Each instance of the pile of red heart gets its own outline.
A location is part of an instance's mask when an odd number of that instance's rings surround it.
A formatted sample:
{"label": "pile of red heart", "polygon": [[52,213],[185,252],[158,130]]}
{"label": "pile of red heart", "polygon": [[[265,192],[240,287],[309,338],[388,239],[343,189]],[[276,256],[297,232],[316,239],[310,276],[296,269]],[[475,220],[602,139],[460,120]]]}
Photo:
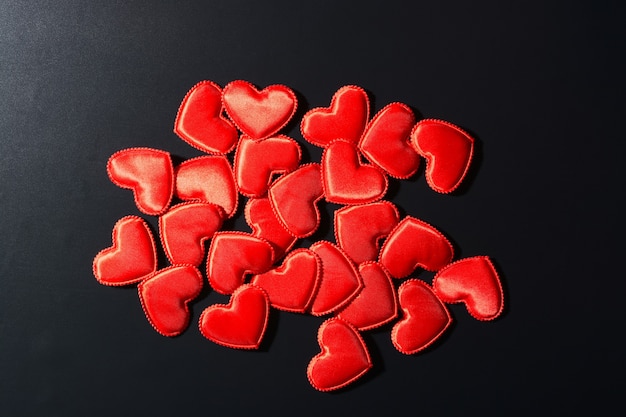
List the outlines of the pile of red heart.
{"label": "pile of red heart", "polygon": [[[168,152],[149,148],[128,148],[111,155],[106,168],[112,183],[133,191],[137,208],[146,215],[158,217],[158,234],[170,266],[159,268],[154,233],[143,218],[132,215],[121,218],[113,228],[112,246],[99,252],[93,262],[93,273],[100,284],[115,286],[138,285],[139,299],[149,322],[162,336],[179,336],[190,324],[189,306],[208,282],[213,291],[230,296],[230,303],[207,306],[198,318],[200,332],[209,340],[229,348],[258,349],[263,339],[271,309],[328,318],[321,325],[317,337],[321,352],[311,359],[306,372],[312,387],[325,392],[350,385],[373,366],[361,333],[385,325],[392,326],[391,339],[397,350],[409,356],[428,348],[448,329],[452,318],[445,303],[464,303],[469,313],[478,320],[491,320],[502,314],[503,294],[499,277],[489,257],[479,256],[454,261],[453,245],[434,226],[411,216],[401,218],[395,204],[384,200],[389,179],[407,179],[416,173],[423,157],[426,161],[425,176],[430,187],[438,193],[452,193],[464,179],[472,159],[474,139],[452,123],[430,119],[417,121],[411,109],[402,103],[390,103],[370,119],[369,95],[358,86],[346,86],[335,92],[329,107],[311,109],[304,115],[300,126],[303,139],[323,149],[320,163],[301,163],[301,148],[296,140],[279,133],[290,122],[297,108],[296,94],[284,85],[272,85],[260,90],[241,79],[222,88],[209,80],[198,83],[185,96],[175,121],[174,132],[189,144],[207,154],[175,165]],[[342,206],[333,213],[335,242],[320,240],[307,247],[297,247],[298,242],[313,235],[320,225],[320,207],[322,200]],[[234,216],[245,198],[245,219],[252,232],[223,230],[223,221]],[[436,272],[431,284],[410,276],[420,269]]]}

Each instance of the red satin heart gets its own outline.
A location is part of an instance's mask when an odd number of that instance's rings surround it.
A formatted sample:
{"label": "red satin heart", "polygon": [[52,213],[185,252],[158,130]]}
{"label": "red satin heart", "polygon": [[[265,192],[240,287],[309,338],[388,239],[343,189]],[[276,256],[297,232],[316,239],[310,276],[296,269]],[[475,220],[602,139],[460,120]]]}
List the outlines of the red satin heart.
{"label": "red satin heart", "polygon": [[402,319],[394,325],[391,334],[392,343],[399,352],[409,355],[417,353],[427,348],[440,338],[452,322],[449,311],[436,295],[428,284],[420,280],[411,279],[404,282],[398,290],[398,296],[403,315]]}
{"label": "red satin heart", "polygon": [[249,197],[260,197],[264,195],[272,182],[274,175],[292,172],[298,167],[301,156],[300,147],[296,141],[284,135],[271,137],[261,141],[256,141],[244,135],[240,140],[236,151],[234,167],[236,181],[238,185],[239,192]]}
{"label": "red satin heart", "polygon": [[242,232],[232,231],[230,232],[218,232],[214,234],[209,250],[207,261],[207,275],[209,282],[214,290],[222,294],[231,294],[244,283],[247,274],[262,274],[271,268],[274,258],[272,246],[265,240]]}
{"label": "red satin heart", "polygon": [[133,190],[134,198],[138,209],[145,214],[156,216],[162,214],[168,207],[172,199],[174,186],[173,166],[170,154],[164,151],[148,148],[132,148],[119,151],[113,154],[108,161],[107,166],[108,175],[112,182],[120,187]]}
{"label": "red satin heart", "polygon": [[396,293],[395,288],[390,277],[385,271],[380,264],[373,262],[369,262],[359,265],[359,272],[363,280],[364,286],[362,290],[351,303],[338,313],[337,317],[345,320],[361,331],[377,328],[396,319],[398,311]]}
{"label": "red satin heart", "polygon": [[411,177],[417,170],[421,159],[410,143],[410,135],[415,122],[415,116],[409,107],[401,103],[391,103],[378,112],[368,125],[358,147],[369,160],[394,178],[405,179]]}
{"label": "red satin heart", "polygon": [[252,228],[252,235],[265,239],[271,244],[274,250],[276,259],[282,258],[286,252],[290,250],[298,239],[289,233],[277,218],[272,208],[268,197],[256,198],[249,199],[245,207],[244,213],[247,224]]}
{"label": "red satin heart", "polygon": [[222,97],[227,113],[241,131],[254,139],[265,139],[282,129],[289,121],[295,112],[297,105],[297,97],[291,89],[283,85],[271,85],[259,91],[249,82],[238,80],[227,84],[224,88]]}
{"label": "red satin heart", "polygon": [[411,274],[416,268],[420,267],[430,271],[437,271],[451,262],[453,257],[453,247],[443,234],[432,226],[408,215],[391,232],[382,246],[379,261],[394,278],[403,278]]}
{"label": "red satin heart", "polygon": [[322,278],[318,290],[311,307],[311,314],[315,316],[321,316],[333,312],[342,308],[355,298],[364,285],[360,275],[345,253],[338,247],[331,243],[326,241],[319,241],[310,246],[310,250],[316,253],[320,258],[322,262]]}
{"label": "red satin heart", "polygon": [[357,147],[353,143],[343,140],[335,140],[328,145],[322,156],[322,174],[325,197],[327,201],[339,204],[362,204],[379,200],[386,192],[388,184],[386,175],[379,168],[361,163]]}
{"label": "red satin heart", "polygon": [[204,156],[193,158],[185,161],[179,165],[176,171],[176,196],[182,200],[202,202],[215,204],[221,207],[227,217],[232,217],[236,211],[238,200],[238,195],[234,177],[229,161],[223,156]]}
{"label": "red satin heart", "polygon": [[387,200],[363,205],[348,206],[335,211],[334,222],[335,238],[339,245],[357,265],[367,261],[373,261],[377,259],[379,254],[379,243],[381,239],[388,235],[399,222],[399,214],[397,208]]}
{"label": "red satin heart", "polygon": [[159,218],[159,227],[162,244],[168,258],[172,264],[189,264],[198,267],[205,255],[204,242],[212,237],[220,228],[222,224],[223,210],[215,204],[201,203],[182,203],[172,208]]}
{"label": "red satin heart", "polygon": [[181,334],[189,325],[190,314],[188,303],[195,299],[201,292],[203,285],[203,277],[195,267],[187,265],[173,266],[161,270],[140,283],[138,289],[142,307],[148,320],[157,332],[165,336],[172,337]]}
{"label": "red satin heart", "polygon": [[411,135],[412,144],[420,155],[427,159],[426,176],[427,182],[432,189],[440,193],[449,193],[455,190],[465,178],[473,156],[474,140],[468,133],[451,123],[439,120],[425,119],[416,124]]}
{"label": "red satin heart", "polygon": [[312,302],[321,277],[321,260],[313,251],[302,248],[290,252],[280,266],[262,274],[254,276],[251,283],[263,288],[268,295],[272,307],[289,312],[304,313]]}
{"label": "red satin heart", "polygon": [[187,94],[181,104],[175,121],[174,132],[190,145],[202,151],[213,154],[225,154],[231,151],[237,142],[238,134],[236,127],[227,119],[223,116],[222,91],[218,85],[210,81],[202,81],[194,86]]}
{"label": "red satin heart", "polygon": [[204,337],[218,344],[232,348],[245,349],[257,349],[260,345],[266,329],[269,312],[269,300],[264,290],[254,285],[246,284],[238,288],[232,295],[228,305],[214,305],[205,309],[201,315],[199,322],[200,331]]}
{"label": "red satin heart", "polygon": [[320,326],[318,333],[318,342],[322,352],[315,356],[310,362],[307,369],[307,376],[312,386],[319,391],[331,391],[347,386],[362,376],[373,366],[366,346],[358,331],[345,321],[337,318],[330,318]]}
{"label": "red satin heart", "polygon": [[318,108],[308,111],[304,116],[301,123],[301,132],[304,139],[316,146],[325,147],[332,141],[336,139],[342,139],[357,144],[366,126],[369,116],[369,100],[366,92],[358,86],[349,85],[341,88],[333,95],[330,108]]}
{"label": "red satin heart", "polygon": [[294,171],[280,178],[269,188],[268,193],[272,208],[281,224],[295,237],[302,238],[309,236],[315,232],[319,226],[320,218],[317,202],[324,197],[320,168],[320,164],[312,163],[303,165]]}
{"label": "red satin heart", "polygon": [[479,320],[493,320],[501,314],[504,306],[503,291],[498,273],[488,256],[478,256],[476,257],[462,259],[451,264],[437,273],[433,281],[433,286],[436,293],[442,301],[449,303],[464,302],[470,315]]}
{"label": "red satin heart", "polygon": [[101,251],[95,256],[93,263],[93,273],[98,282],[104,285],[119,286],[137,283],[156,271],[157,265],[156,248],[153,236],[146,222],[138,216],[125,216],[115,224],[112,234],[112,246]]}

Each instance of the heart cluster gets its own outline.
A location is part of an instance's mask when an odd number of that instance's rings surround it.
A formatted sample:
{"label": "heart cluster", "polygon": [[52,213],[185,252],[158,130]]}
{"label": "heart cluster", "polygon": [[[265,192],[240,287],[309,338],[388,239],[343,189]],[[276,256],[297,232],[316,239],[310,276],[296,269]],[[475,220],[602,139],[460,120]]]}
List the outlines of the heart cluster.
{"label": "heart cluster", "polygon": [[[186,330],[191,320],[190,306],[207,284],[214,291],[230,297],[229,303],[207,306],[197,319],[200,333],[214,343],[236,349],[259,349],[272,310],[325,317],[317,336],[321,352],[311,359],[306,372],[311,385],[319,391],[332,391],[353,383],[374,365],[361,333],[389,324],[392,344],[398,351],[411,356],[434,344],[449,329],[452,319],[446,303],[464,303],[469,313],[478,320],[494,320],[503,311],[503,292],[498,273],[487,255],[455,260],[453,247],[444,234],[428,223],[412,216],[401,218],[397,206],[384,199],[389,181],[411,178],[425,159],[425,176],[430,188],[439,193],[452,193],[465,178],[472,159],[475,140],[463,130],[448,122],[431,119],[417,121],[411,109],[402,103],[390,103],[370,118],[370,101],[364,89],[351,85],[338,89],[328,107],[314,108],[304,114],[300,126],[303,139],[323,149],[320,163],[303,163],[299,142],[279,132],[293,119],[297,105],[296,94],[285,85],[272,85],[260,90],[246,81],[237,80],[222,87],[210,81],[199,82],[185,95],[176,118],[174,132],[183,140],[205,154],[175,165],[168,151],[148,148],[130,148],[113,153],[107,164],[108,176],[115,185],[132,190],[138,211],[158,218],[158,236],[170,266],[158,265],[157,240],[146,220],[133,214],[120,219],[113,229],[112,246],[99,252],[92,263],[96,281],[107,286],[137,286],[139,298],[148,321],[159,334],[173,338]],[[322,201],[342,205],[334,213],[334,241],[319,240],[306,247],[298,246],[320,228]],[[245,203],[243,211],[251,232],[227,230],[222,226]],[[422,269],[436,273],[431,284],[414,277]]]}

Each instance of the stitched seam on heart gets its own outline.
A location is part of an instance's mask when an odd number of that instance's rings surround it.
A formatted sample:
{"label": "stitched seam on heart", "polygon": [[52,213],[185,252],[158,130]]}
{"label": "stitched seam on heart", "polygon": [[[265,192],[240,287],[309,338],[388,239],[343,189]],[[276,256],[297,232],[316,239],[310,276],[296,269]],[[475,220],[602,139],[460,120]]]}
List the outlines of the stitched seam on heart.
{"label": "stitched seam on heart", "polygon": [[[331,98],[331,102],[329,107],[317,107],[310,110],[306,112],[301,121],[300,128],[301,136],[308,142],[315,146],[324,148],[328,146],[328,142],[325,147],[311,140],[305,132],[303,126],[309,115],[314,113],[320,111],[324,113],[331,113],[333,108],[344,90],[357,90],[361,91],[364,95],[366,99],[366,116],[365,114],[366,123],[364,127],[364,131],[367,125],[367,121],[369,118],[370,108],[370,104],[369,97],[366,91],[362,88],[358,86],[354,85],[345,85],[336,91]],[[357,143],[359,140],[357,138]]]}
{"label": "stitched seam on heart", "polygon": [[[106,169],[108,176],[112,183],[121,188],[131,190],[132,192],[135,204],[138,210],[147,215],[157,216],[163,214],[169,207],[172,201],[175,187],[175,179],[173,163],[169,152],[146,147],[132,147],[120,150],[111,155],[107,162]],[[151,211],[147,212],[139,201],[139,197],[132,186],[128,186],[119,182],[114,176],[111,165],[115,157],[121,154],[129,152],[130,151],[148,151],[151,153],[163,154],[167,155],[170,163],[169,165],[171,184],[168,202],[165,205],[161,210],[155,212]]]}
{"label": "stitched seam on heart", "polygon": [[[399,105],[410,111],[413,116],[413,126],[415,123],[415,116],[411,108],[405,104],[400,102],[391,102],[381,109],[368,123],[358,143],[358,147],[362,154],[371,164],[376,166],[385,172],[386,174],[395,179],[402,180],[408,179],[414,175],[419,168],[419,160],[414,169],[410,173],[400,176],[389,171],[376,162],[375,158],[372,158],[369,152],[363,149],[363,143],[372,127],[377,121],[390,107]],[[419,154],[415,150],[411,144],[411,134],[415,126],[412,127],[404,141],[408,149],[413,150],[419,159]]]}
{"label": "stitched seam on heart", "polygon": [[220,120],[232,126],[233,130],[237,133],[237,128],[229,119],[224,116],[224,106],[221,98],[223,90],[219,85],[211,81],[205,80],[199,82],[192,87],[186,94],[178,109],[173,132],[186,143],[192,147],[204,153],[212,155],[225,155],[231,152],[237,144],[237,140],[234,140],[232,145],[227,150],[220,152],[212,151],[209,149],[204,148],[189,140],[177,131],[177,125],[183,109],[186,105],[190,97],[200,85],[210,85],[216,88],[220,93],[220,102],[221,108],[218,117]]}
{"label": "stitched seam on heart", "polygon": [[227,84],[222,91],[221,102],[222,100],[222,105],[230,119],[240,132],[247,133],[241,127],[235,119],[228,111],[228,107],[224,98],[226,90],[232,85],[239,84],[246,85],[254,90],[257,94],[261,94],[263,91],[270,90],[277,87],[291,97],[293,101],[293,105],[291,113],[282,124],[271,132],[266,134],[260,138],[253,138],[256,140],[263,140],[282,130],[291,120],[295,114],[298,106],[298,102],[297,97],[293,91],[285,85],[281,84],[273,84],[259,90],[254,84],[243,80],[235,80]]}
{"label": "stitched seam on heart", "polygon": [[198,276],[201,283],[203,283],[204,279],[198,269],[194,265],[186,264],[180,264],[178,265],[173,265],[156,271],[140,283],[140,285],[138,289],[140,302],[145,315],[151,326],[161,335],[167,337],[176,337],[183,333],[188,327],[191,320],[191,311],[189,308],[189,304],[198,297],[201,293],[203,285],[201,284],[195,294],[183,303],[183,307],[187,315],[185,325],[181,327],[180,331],[170,334],[161,331],[153,321],[149,313],[142,294],[141,284],[163,272],[183,267],[191,267]]}
{"label": "stitched seam on heart", "polygon": [[[471,135],[459,127],[449,122],[440,119],[432,118],[427,118],[419,121],[414,127],[411,133],[411,142],[418,153],[426,159],[427,166],[425,172],[425,177],[428,184],[434,191],[444,194],[449,194],[454,192],[463,183],[471,165],[471,162],[473,158],[474,148],[473,144],[474,140]],[[431,164],[431,159],[427,157],[428,154],[432,159],[432,153],[423,151],[419,146],[418,141],[413,139],[415,131],[422,125],[430,122],[436,122],[445,125],[466,136],[470,139],[472,144],[463,173],[460,175],[458,180],[452,188],[448,189],[441,188],[433,182],[428,166]]]}
{"label": "stitched seam on heart", "polygon": [[473,259],[485,259],[491,266],[496,278],[495,282],[496,282],[499,292],[499,310],[493,316],[485,317],[476,315],[473,311],[468,308],[465,299],[468,297],[466,296],[459,300],[451,299],[440,294],[436,289],[436,283],[439,274],[435,275],[433,282],[433,288],[436,295],[444,302],[448,304],[464,304],[468,313],[477,320],[482,321],[493,321],[501,315],[504,309],[504,294],[499,275],[493,264],[488,256],[475,256],[473,257],[460,259],[447,265],[447,266],[439,271],[441,273],[445,270],[457,264]]}
{"label": "stitched seam on heart", "polygon": [[[94,261],[92,264],[92,271],[97,281],[102,285],[119,287],[123,286],[132,285],[143,280],[155,271],[158,260],[155,240],[149,227],[143,218],[133,215],[129,215],[123,217],[117,221],[113,228],[111,236],[112,246],[103,249],[94,257]],[[150,239],[152,250],[154,270],[149,274],[147,274],[131,282],[121,282],[121,283],[102,281],[98,276],[96,269],[96,262],[102,255],[118,248],[118,244],[116,242],[116,236],[118,232],[118,225],[130,219],[135,219],[141,222],[142,225],[146,230]]]}

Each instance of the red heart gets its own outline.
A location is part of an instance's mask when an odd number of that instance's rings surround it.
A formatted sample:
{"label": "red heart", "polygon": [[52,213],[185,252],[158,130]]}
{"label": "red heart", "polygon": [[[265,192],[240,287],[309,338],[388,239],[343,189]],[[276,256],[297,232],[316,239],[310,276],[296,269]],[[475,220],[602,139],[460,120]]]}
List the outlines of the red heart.
{"label": "red heart", "polygon": [[363,204],[378,200],[385,194],[388,184],[386,175],[379,168],[361,163],[357,147],[353,143],[343,140],[335,140],[328,145],[322,156],[322,174],[325,197],[327,201],[339,204]]}
{"label": "red heart", "polygon": [[368,125],[359,143],[359,148],[368,159],[393,177],[401,179],[410,178],[417,170],[421,159],[410,143],[410,135],[415,122],[415,116],[409,107],[401,103],[391,103],[378,112]]}
{"label": "red heart", "polygon": [[259,347],[266,329],[269,312],[269,300],[264,290],[251,284],[244,284],[233,293],[228,305],[214,305],[205,309],[201,315],[199,327],[203,336],[216,343],[227,347],[243,349],[255,349]]}
{"label": "red heart", "polygon": [[342,308],[355,298],[363,287],[363,283],[362,278],[345,253],[338,247],[327,241],[319,241],[310,246],[310,250],[316,253],[320,258],[322,262],[322,277],[317,294],[313,302],[311,309],[311,314],[315,316],[321,316],[332,312]]}
{"label": "red heart", "polygon": [[240,140],[236,151],[234,167],[236,181],[238,185],[239,192],[249,197],[260,197],[265,194],[273,179],[274,175],[292,172],[298,167],[301,156],[300,147],[296,141],[286,136],[281,135],[260,141],[256,141],[244,135]]}
{"label": "red heart", "polygon": [[449,303],[464,302],[469,313],[478,320],[493,320],[501,314],[504,306],[503,291],[498,274],[490,259],[486,256],[475,257],[462,259],[448,266],[437,273],[433,281],[433,286],[436,293],[442,301]]}
{"label": "red heart", "polygon": [[320,326],[318,333],[318,342],[322,352],[315,356],[310,362],[307,369],[307,376],[312,386],[316,389],[322,391],[332,391],[347,386],[362,376],[373,366],[366,346],[358,331],[345,321],[337,318],[330,318]]}
{"label": "red heart", "polygon": [[358,330],[363,331],[373,329],[388,323],[397,317],[397,301],[395,288],[390,277],[385,271],[380,264],[373,262],[368,262],[359,265],[359,272],[363,280],[364,286],[362,290],[351,303],[337,314],[337,317],[345,320],[355,326]]}
{"label": "red heart", "polygon": [[249,199],[244,209],[244,213],[246,221],[251,228],[253,235],[267,240],[272,246],[274,250],[276,259],[282,258],[285,253],[289,251],[298,239],[289,233],[277,218],[272,208],[268,197],[256,198]]}
{"label": "red heart", "polygon": [[379,261],[394,278],[402,278],[408,276],[418,267],[431,271],[437,271],[451,262],[453,257],[453,247],[443,234],[432,226],[408,215],[391,232],[382,246]]}
{"label": "red heart", "polygon": [[154,239],[146,222],[138,216],[125,216],[115,224],[112,234],[112,246],[99,252],[95,257],[93,263],[93,272],[96,279],[103,285],[119,286],[137,283],[156,271],[157,265],[156,249]]}
{"label": "red heart", "polygon": [[387,200],[363,205],[348,206],[335,211],[334,222],[335,238],[339,245],[356,264],[376,260],[379,254],[379,243],[381,239],[388,235],[399,222],[399,214],[397,208]]}
{"label": "red heart", "polygon": [[316,204],[324,195],[319,164],[313,163],[303,165],[294,171],[280,178],[269,188],[268,193],[272,208],[281,224],[295,237],[302,238],[309,236],[317,230],[320,220],[320,215]]}
{"label": "red heart", "polygon": [[135,202],[140,211],[149,215],[160,215],[167,209],[172,199],[174,186],[173,165],[169,152],[148,148],[131,148],[119,151],[113,154],[108,161],[107,166],[108,175],[112,182],[120,187],[133,190]]}
{"label": "red heart", "polygon": [[330,108],[318,108],[308,111],[304,116],[301,123],[301,132],[304,139],[316,146],[325,147],[332,141],[336,139],[343,139],[357,144],[367,123],[369,116],[369,100],[366,92],[358,86],[349,85],[341,88],[333,95]]}
{"label": "red heart", "polygon": [[221,207],[224,211],[227,218],[233,216],[236,210],[238,201],[238,195],[234,177],[230,164],[225,156],[204,156],[186,160],[178,166],[176,173],[176,194],[181,200],[202,202],[215,204]]}
{"label": "red heart", "polygon": [[165,336],[172,337],[180,334],[188,327],[190,316],[188,303],[199,295],[203,286],[203,277],[195,267],[188,265],[172,266],[161,270],[140,283],[138,289],[142,307],[149,321],[156,331]]}
{"label": "red heart", "polygon": [[474,139],[459,127],[445,121],[430,119],[425,119],[416,124],[411,135],[412,143],[418,153],[427,159],[426,178],[429,185],[433,190],[442,193],[449,193],[455,190],[466,176],[473,155]]}
{"label": "red heart", "polygon": [[262,274],[254,276],[251,283],[263,288],[268,295],[271,305],[280,310],[298,313],[304,313],[312,301],[321,277],[321,260],[313,251],[302,248],[290,252],[283,261],[282,265]]}
{"label": "red heart", "polygon": [[172,264],[187,264],[199,266],[205,254],[204,242],[212,237],[221,227],[223,212],[219,206],[206,203],[182,203],[172,208],[158,219],[162,244],[168,258]]}
{"label": "red heart", "polygon": [[177,115],[174,127],[174,132],[190,145],[204,152],[215,154],[225,154],[231,151],[237,142],[238,136],[237,130],[233,124],[223,116],[222,91],[218,85],[210,81],[202,81],[194,86],[187,94],[182,102]]}
{"label": "red heart", "polygon": [[282,129],[289,121],[295,112],[297,105],[297,97],[291,89],[283,85],[271,85],[260,91],[256,89],[254,85],[245,81],[238,80],[227,84],[224,88],[222,97],[227,113],[241,131],[254,139],[265,139]]}
{"label": "red heart", "polygon": [[392,343],[399,352],[409,355],[424,350],[441,337],[452,321],[448,310],[426,283],[415,278],[404,282],[398,290],[400,306],[404,314],[403,318],[393,327],[391,335]]}
{"label": "red heart", "polygon": [[272,246],[265,240],[242,232],[232,231],[230,232],[217,232],[213,237],[209,250],[207,261],[207,276],[212,287],[216,291],[223,294],[232,294],[245,280],[246,274],[258,274],[266,272],[271,268],[274,258]]}

